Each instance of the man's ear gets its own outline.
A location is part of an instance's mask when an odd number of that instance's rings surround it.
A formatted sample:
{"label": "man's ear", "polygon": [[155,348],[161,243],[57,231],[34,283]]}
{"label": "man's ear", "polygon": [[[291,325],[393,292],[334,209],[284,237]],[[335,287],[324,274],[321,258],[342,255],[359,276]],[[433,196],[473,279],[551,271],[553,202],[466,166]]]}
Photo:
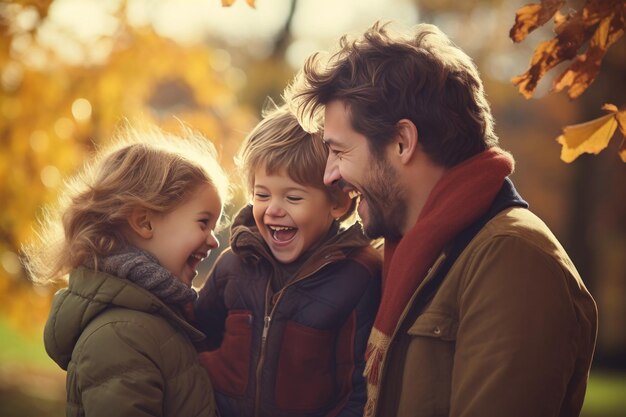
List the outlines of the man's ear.
{"label": "man's ear", "polygon": [[395,151],[400,160],[401,163],[405,164],[410,161],[414,154],[418,144],[418,134],[417,129],[414,123],[408,119],[401,119],[397,124],[398,129],[394,144],[396,148]]}
{"label": "man's ear", "polygon": [[135,207],[132,211],[127,221],[132,231],[141,238],[148,239],[152,238],[153,234],[152,220],[153,212],[145,208],[139,207]]}
{"label": "man's ear", "polygon": [[340,192],[334,193],[332,199],[331,214],[333,218],[338,219],[342,219],[356,201],[356,199],[351,199],[347,193],[342,191]]}

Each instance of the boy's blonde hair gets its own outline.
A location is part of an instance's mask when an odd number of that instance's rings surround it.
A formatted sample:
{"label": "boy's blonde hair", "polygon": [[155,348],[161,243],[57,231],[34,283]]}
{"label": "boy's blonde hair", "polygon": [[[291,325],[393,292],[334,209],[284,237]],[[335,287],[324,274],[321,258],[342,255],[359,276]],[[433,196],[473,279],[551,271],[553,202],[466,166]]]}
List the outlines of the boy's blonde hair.
{"label": "boy's blonde hair", "polygon": [[133,209],[139,207],[160,213],[167,213],[179,205],[201,184],[213,185],[223,205],[229,197],[229,187],[225,173],[218,163],[214,146],[204,137],[186,128],[181,136],[170,134],[154,127],[137,130],[126,125],[108,146],[97,151],[93,160],[86,164],[80,172],[65,183],[57,205],[45,211],[35,241],[23,248],[26,256],[26,267],[35,283],[46,283],[58,280],[63,277],[72,269],[84,264],[89,261],[97,266],[97,257],[112,253],[126,244],[122,229]]}
{"label": "boy's blonde hair", "polygon": [[[332,201],[340,201],[339,195],[343,192],[337,187],[328,187],[324,185],[323,180],[328,154],[328,150],[319,135],[306,132],[299,123],[294,113],[290,111],[286,105],[277,107],[274,105],[263,113],[263,118],[245,139],[236,159],[236,163],[242,172],[249,196],[253,193],[255,173],[260,168],[265,167],[266,172],[271,175],[280,173],[284,171],[292,180],[300,184],[313,187],[324,191]],[[342,219],[347,218],[354,210],[353,206]]]}

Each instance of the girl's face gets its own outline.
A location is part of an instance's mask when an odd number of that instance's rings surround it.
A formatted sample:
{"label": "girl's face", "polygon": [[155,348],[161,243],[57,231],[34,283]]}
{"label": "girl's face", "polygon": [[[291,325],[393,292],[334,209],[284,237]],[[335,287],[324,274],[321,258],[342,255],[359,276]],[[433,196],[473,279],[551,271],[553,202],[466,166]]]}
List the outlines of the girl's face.
{"label": "girl's face", "polygon": [[214,229],[221,216],[222,208],[220,199],[214,187],[209,184],[202,184],[193,191],[190,196],[173,210],[164,214],[151,214],[149,218],[149,226],[152,232],[148,238],[141,239],[138,245],[158,258],[159,263],[184,283],[190,286],[193,278],[197,275],[196,268],[201,261],[208,256],[210,250],[218,247],[218,242],[214,235]]}

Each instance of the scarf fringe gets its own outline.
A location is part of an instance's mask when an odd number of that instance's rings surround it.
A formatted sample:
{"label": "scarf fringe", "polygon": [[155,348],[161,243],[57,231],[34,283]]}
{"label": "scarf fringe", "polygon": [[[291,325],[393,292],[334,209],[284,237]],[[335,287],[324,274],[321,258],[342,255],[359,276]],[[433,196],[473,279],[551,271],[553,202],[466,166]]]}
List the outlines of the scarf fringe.
{"label": "scarf fringe", "polygon": [[364,411],[364,417],[370,417],[374,415],[378,398],[381,366],[389,346],[390,341],[390,337],[386,335],[376,328],[372,328],[365,355],[366,363],[364,373],[367,383],[367,400]]}

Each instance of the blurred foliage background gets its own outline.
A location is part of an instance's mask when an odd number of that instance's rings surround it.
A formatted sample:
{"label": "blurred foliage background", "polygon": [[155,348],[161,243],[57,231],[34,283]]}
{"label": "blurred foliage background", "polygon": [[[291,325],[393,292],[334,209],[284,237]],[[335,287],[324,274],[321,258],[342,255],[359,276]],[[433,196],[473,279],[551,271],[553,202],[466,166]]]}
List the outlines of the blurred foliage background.
{"label": "blurred foliage background", "polygon": [[[32,236],[32,227],[44,204],[53,202],[62,179],[77,170],[98,144],[105,142],[125,118],[152,122],[175,132],[182,122],[202,132],[217,145],[223,165],[237,178],[231,161],[242,139],[258,120],[268,96],[279,101],[281,91],[310,52],[330,48],[341,34],[363,30],[379,18],[396,20],[409,25],[421,22],[435,23],[474,58],[482,74],[495,116],[502,147],[513,152],[518,164],[513,178],[532,208],[548,224],[567,249],[596,300],[600,311],[598,346],[583,415],[587,417],[626,416],[626,169],[616,154],[618,140],[598,156],[584,155],[569,165],[559,159],[560,147],[555,141],[563,126],[602,116],[601,105],[609,101],[623,107],[626,94],[626,42],[624,38],[609,50],[596,81],[581,98],[571,102],[564,94],[549,94],[550,74],[541,83],[533,100],[524,100],[509,80],[526,70],[536,42],[552,36],[547,28],[538,29],[522,44],[514,45],[507,36],[517,9],[525,3],[517,0],[342,0],[257,0],[254,9],[241,0],[227,9],[217,0],[23,0],[10,2],[0,1],[0,258],[0,416],[60,416],[64,414],[64,373],[44,354],[42,331],[54,289],[31,286],[18,258],[21,244]],[[246,200],[240,192],[227,212],[233,214]],[[219,236],[224,247],[228,236],[226,231]],[[210,268],[210,258],[201,272]]]}

